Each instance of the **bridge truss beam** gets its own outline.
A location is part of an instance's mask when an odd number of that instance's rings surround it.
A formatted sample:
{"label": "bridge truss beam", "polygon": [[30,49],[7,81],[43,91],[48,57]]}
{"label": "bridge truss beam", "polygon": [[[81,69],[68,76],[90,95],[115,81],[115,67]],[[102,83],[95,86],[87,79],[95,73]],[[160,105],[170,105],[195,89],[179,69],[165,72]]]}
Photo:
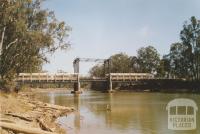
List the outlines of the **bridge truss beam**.
{"label": "bridge truss beam", "polygon": [[78,63],[83,62],[96,62],[103,63],[104,67],[104,74],[109,73],[110,73],[111,67],[111,59],[102,59],[88,58],[76,58],[73,62],[74,73],[78,73],[79,75],[80,68],[80,64]]}

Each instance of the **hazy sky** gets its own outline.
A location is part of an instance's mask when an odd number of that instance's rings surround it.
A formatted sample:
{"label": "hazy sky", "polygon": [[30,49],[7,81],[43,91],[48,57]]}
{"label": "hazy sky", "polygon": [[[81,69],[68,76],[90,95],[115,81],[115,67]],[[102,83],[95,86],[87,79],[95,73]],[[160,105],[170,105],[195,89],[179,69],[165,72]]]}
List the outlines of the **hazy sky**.
{"label": "hazy sky", "polygon": [[[196,16],[196,18],[200,19],[200,0],[46,0],[44,7],[54,11],[58,19],[64,21],[73,28],[69,39],[72,48],[67,51],[59,51],[49,58],[52,63],[44,65],[44,69],[50,72],[56,72],[59,68],[67,72],[73,72],[73,67],[72,63],[75,57],[90,58],[107,58],[112,55],[120,52],[124,52],[131,56],[136,55],[138,48],[143,46],[152,45],[158,50],[161,55],[168,53],[170,44],[179,41],[179,34],[183,24],[187,20],[192,16]],[[81,63],[80,73],[86,73],[94,63]]]}

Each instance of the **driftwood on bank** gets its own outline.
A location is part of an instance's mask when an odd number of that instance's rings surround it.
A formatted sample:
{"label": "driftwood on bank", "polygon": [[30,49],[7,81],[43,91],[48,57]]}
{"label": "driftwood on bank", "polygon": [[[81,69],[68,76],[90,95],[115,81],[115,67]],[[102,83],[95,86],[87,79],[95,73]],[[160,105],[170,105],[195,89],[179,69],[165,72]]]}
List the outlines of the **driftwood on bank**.
{"label": "driftwood on bank", "polygon": [[5,118],[0,118],[0,122],[15,123],[15,121]]}
{"label": "driftwood on bank", "polygon": [[53,130],[45,124],[43,120],[41,119],[37,119],[37,123],[38,122],[41,129],[46,131],[53,132]]}
{"label": "driftwood on bank", "polygon": [[36,128],[25,127],[23,126],[11,123],[0,122],[0,127],[3,127],[1,128],[6,129],[19,133],[34,134],[56,134],[56,133],[44,131]]}
{"label": "driftwood on bank", "polygon": [[8,114],[4,114],[7,115],[19,118],[26,121],[30,121],[29,122],[33,120],[27,117],[25,117],[22,115],[11,113],[6,113]]}
{"label": "driftwood on bank", "polygon": [[[55,120],[59,117],[67,114],[70,112],[74,111],[74,109],[70,107],[61,106],[47,103],[45,103],[31,99],[25,95],[20,95],[16,98],[26,105],[28,110],[22,113],[18,111],[14,112],[14,111],[11,112],[9,111],[3,114],[3,116],[0,116],[0,128],[7,131],[12,131],[15,133],[35,134],[54,134],[54,132],[58,132],[60,134],[65,132],[55,123]],[[31,127],[29,126],[35,126],[33,127],[29,128]],[[1,118],[4,117],[6,118]]]}
{"label": "driftwood on bank", "polygon": [[56,105],[47,103],[42,104],[38,103],[39,104],[35,104],[39,107],[48,109],[57,110],[66,111],[67,112],[72,111],[75,109],[63,106]]}

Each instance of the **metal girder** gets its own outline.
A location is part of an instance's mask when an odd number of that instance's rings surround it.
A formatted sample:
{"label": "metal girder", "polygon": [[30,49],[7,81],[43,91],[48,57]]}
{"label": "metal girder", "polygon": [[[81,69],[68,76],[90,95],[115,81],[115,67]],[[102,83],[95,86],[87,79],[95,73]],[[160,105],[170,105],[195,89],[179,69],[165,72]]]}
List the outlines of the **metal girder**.
{"label": "metal girder", "polygon": [[103,59],[89,58],[77,58],[73,61],[74,73],[79,73],[79,62],[99,62],[104,63],[104,72],[106,73],[105,69],[106,67],[106,63],[108,65],[108,69],[109,71],[108,72],[110,73],[111,59]]}
{"label": "metal girder", "polygon": [[77,62],[77,61],[90,62],[103,62],[108,59],[102,59],[88,58],[77,58],[73,61]]}

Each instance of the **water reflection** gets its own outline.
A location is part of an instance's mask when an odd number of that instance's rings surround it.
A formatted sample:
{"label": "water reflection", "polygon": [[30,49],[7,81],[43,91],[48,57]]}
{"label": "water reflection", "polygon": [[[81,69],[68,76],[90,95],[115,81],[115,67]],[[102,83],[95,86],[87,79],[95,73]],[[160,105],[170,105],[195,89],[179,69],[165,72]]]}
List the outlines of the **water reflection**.
{"label": "water reflection", "polygon": [[75,128],[75,133],[78,134],[79,134],[81,126],[81,120],[80,107],[80,103],[81,99],[80,101],[80,95],[78,94],[76,95],[75,93],[74,98],[74,106],[76,110],[74,113],[74,125],[76,129]]}
{"label": "water reflection", "polygon": [[55,94],[52,92],[50,92],[49,95],[50,102],[51,104],[55,104]]}
{"label": "water reflection", "polygon": [[200,95],[190,94],[173,94],[151,93],[134,93],[122,92],[111,94],[95,92],[88,91],[90,92],[84,92],[84,94],[78,95],[73,95],[67,92],[50,94],[43,94],[44,101],[66,106],[73,106],[76,108],[76,112],[66,117],[59,118],[59,121],[62,125],[68,132],[68,134],[86,134],[90,133],[101,134],[109,134],[113,133],[118,134],[177,134],[200,134],[200,128],[198,128],[200,120],[200,111],[198,111],[197,116],[197,131],[176,131],[168,130],[167,121],[167,114],[166,107],[168,102],[173,99],[178,98],[188,98],[192,99],[196,102],[198,107],[200,108]]}

